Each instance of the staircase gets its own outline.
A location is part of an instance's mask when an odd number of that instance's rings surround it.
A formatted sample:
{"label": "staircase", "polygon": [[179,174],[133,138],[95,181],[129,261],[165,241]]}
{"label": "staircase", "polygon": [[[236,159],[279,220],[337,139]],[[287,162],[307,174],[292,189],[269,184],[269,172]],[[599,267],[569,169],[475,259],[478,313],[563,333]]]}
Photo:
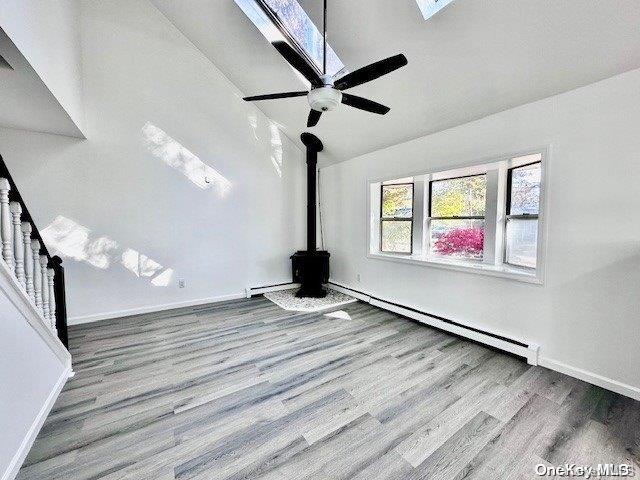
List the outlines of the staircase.
{"label": "staircase", "polygon": [[27,296],[39,314],[41,320],[50,331],[68,348],[67,323],[64,278],[64,271],[60,257],[50,255],[30,214],[4,162],[0,155],[0,226],[1,256],[5,266],[12,274],[17,285]]}

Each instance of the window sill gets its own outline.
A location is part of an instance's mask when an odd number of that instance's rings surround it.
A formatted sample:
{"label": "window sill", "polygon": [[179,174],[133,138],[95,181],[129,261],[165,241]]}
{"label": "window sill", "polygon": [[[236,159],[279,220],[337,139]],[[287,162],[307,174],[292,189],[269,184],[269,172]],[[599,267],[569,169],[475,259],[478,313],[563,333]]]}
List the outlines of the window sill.
{"label": "window sill", "polygon": [[504,265],[500,266],[491,265],[480,263],[475,264],[468,262],[435,258],[426,258],[417,256],[382,253],[377,252],[367,254],[368,258],[423,266],[483,275],[505,278],[522,282],[542,285],[543,281],[535,272],[531,272]]}

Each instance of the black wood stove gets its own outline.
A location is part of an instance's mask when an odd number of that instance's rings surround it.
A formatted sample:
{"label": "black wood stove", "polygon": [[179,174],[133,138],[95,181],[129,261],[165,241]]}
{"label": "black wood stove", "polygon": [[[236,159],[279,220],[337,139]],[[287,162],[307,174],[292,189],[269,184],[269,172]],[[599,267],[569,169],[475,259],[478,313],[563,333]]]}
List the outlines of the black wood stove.
{"label": "black wood stove", "polygon": [[316,250],[316,177],[317,153],[323,150],[323,144],[315,135],[306,132],[301,135],[302,142],[306,145],[307,181],[307,250],[297,252],[291,256],[293,269],[293,281],[302,285],[296,294],[297,297],[311,297],[318,298],[325,297],[327,293],[322,284],[328,282],[329,276],[329,252]]}

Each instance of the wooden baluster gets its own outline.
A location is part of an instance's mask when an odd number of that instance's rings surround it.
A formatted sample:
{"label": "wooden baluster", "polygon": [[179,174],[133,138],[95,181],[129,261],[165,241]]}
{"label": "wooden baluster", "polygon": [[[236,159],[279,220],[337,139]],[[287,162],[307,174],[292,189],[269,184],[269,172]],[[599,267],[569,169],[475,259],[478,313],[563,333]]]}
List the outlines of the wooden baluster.
{"label": "wooden baluster", "polygon": [[55,299],[54,280],[55,272],[53,268],[48,268],[47,271],[48,286],[49,296],[49,318],[51,325],[52,331],[57,334],[56,319],[56,304]]}
{"label": "wooden baluster", "polygon": [[22,244],[24,251],[24,260],[25,280],[26,290],[31,300],[35,302],[34,285],[33,279],[34,271],[33,255],[31,245],[31,236],[32,228],[30,222],[22,222],[21,227],[23,238]]}
{"label": "wooden baluster", "polygon": [[10,202],[10,211],[12,216],[13,232],[13,245],[14,249],[15,271],[16,277],[23,288],[26,288],[24,261],[24,252],[23,237],[21,229],[21,220],[22,208],[19,202],[12,201],[14,202]]}
{"label": "wooden baluster", "polygon": [[39,260],[40,260],[41,276],[42,302],[43,314],[46,321],[49,322],[50,318],[49,311],[49,289],[48,282],[47,267],[48,259],[46,255],[40,255]]}
{"label": "wooden baluster", "polygon": [[37,240],[32,240],[31,244],[33,260],[34,270],[34,296],[36,308],[42,312],[42,279],[40,263],[40,242]]}
{"label": "wooden baluster", "polygon": [[0,234],[2,242],[2,255],[6,263],[11,268],[9,269],[14,270],[14,262],[12,242],[13,232],[11,222],[11,215],[9,205],[9,196],[10,186],[9,181],[5,178],[0,178]]}

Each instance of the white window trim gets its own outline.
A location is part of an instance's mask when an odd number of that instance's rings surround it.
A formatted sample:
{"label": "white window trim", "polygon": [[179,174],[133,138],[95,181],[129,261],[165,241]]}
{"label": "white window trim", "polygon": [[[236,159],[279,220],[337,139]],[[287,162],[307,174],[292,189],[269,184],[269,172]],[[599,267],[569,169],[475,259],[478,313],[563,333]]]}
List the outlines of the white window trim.
{"label": "white window trim", "polygon": [[[410,255],[403,254],[383,253],[379,251],[379,226],[376,222],[377,211],[372,206],[375,200],[379,206],[379,193],[375,194],[382,182],[388,182],[390,178],[371,178],[366,181],[367,197],[367,216],[368,220],[366,246],[367,258],[504,278],[543,286],[545,278],[546,247],[548,212],[547,204],[548,186],[548,171],[551,147],[547,145],[542,147],[534,148],[508,154],[494,156],[449,167],[443,167],[429,171],[412,172],[396,175],[405,179],[411,176],[414,180],[414,225],[413,246],[414,254]],[[425,186],[430,179],[437,179],[444,171],[449,175],[456,170],[467,171],[476,171],[475,167],[489,167],[493,165],[497,167],[493,169],[487,168],[487,203],[489,207],[485,214],[485,222],[488,227],[495,221],[495,228],[487,228],[488,235],[485,239],[485,260],[476,262],[465,260],[457,260],[423,255],[422,248],[427,248],[429,231],[426,226],[425,209],[428,202],[428,190]],[[541,178],[538,229],[537,263],[535,269],[520,268],[503,263],[506,196],[506,170],[520,164],[513,159],[541,153]],[[489,182],[498,182],[497,188],[489,189]],[[496,201],[489,197],[498,194]]]}

